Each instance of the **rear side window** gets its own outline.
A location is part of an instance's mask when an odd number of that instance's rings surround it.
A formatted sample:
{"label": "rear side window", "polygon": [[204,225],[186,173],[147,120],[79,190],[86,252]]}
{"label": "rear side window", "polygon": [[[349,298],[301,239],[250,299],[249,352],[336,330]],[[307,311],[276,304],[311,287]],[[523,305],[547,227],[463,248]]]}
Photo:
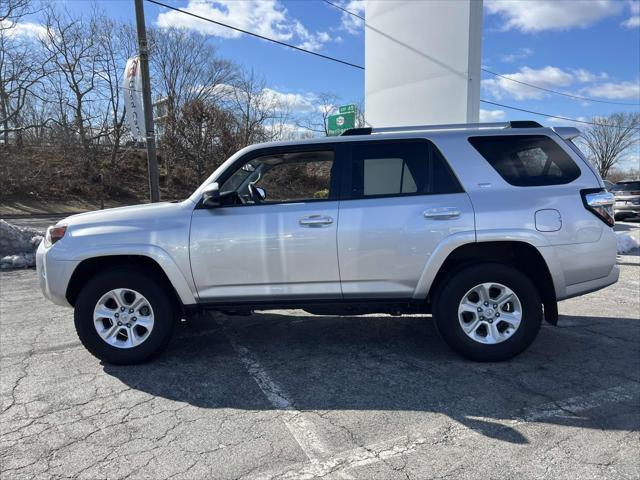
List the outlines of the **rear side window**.
{"label": "rear side window", "polygon": [[474,147],[509,184],[516,186],[537,186],[567,184],[579,177],[581,172],[579,168],[565,151],[549,137],[542,135],[504,135],[502,136],[490,136],[470,137],[469,141]]}
{"label": "rear side window", "polygon": [[432,144],[426,141],[382,141],[378,142],[359,142],[351,145],[350,178],[350,198],[415,195],[442,193],[456,193],[462,191],[457,181],[453,176],[443,157]]}

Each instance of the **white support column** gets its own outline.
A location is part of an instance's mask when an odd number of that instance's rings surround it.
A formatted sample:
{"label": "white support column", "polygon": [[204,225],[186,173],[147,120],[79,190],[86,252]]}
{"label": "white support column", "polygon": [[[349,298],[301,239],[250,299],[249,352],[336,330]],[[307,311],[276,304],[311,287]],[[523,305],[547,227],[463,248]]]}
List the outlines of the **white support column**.
{"label": "white support column", "polygon": [[367,122],[376,127],[408,125],[477,122],[479,118],[479,106],[482,26],[482,0],[369,0],[366,7],[365,48],[365,110]]}

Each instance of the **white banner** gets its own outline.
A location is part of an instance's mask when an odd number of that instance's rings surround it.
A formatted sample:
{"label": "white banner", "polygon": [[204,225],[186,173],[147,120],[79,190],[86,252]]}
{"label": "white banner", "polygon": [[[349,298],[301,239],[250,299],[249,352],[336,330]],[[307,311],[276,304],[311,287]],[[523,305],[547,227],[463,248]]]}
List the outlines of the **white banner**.
{"label": "white banner", "polygon": [[132,137],[136,140],[145,140],[144,113],[142,91],[142,81],[140,67],[139,56],[128,58],[123,79],[123,85],[125,96],[126,118],[126,124],[130,129]]}

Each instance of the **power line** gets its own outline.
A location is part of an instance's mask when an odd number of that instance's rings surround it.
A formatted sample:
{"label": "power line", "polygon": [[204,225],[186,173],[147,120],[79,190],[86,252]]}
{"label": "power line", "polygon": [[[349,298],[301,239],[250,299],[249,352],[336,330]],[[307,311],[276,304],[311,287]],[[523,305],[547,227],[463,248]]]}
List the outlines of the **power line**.
{"label": "power line", "polygon": [[156,0],[146,0],[149,2],[199,19],[205,21],[234,30],[242,33],[287,47],[299,51],[316,56],[321,58],[339,63],[359,69],[364,70],[364,67],[350,62],[326,55],[284,42],[276,39],[271,38],[230,25],[175,7]]}
{"label": "power line", "polygon": [[324,2],[346,13],[356,17],[362,20],[363,22],[366,19],[362,16],[339,5],[328,0],[321,0]]}
{"label": "power line", "polygon": [[613,101],[596,99],[588,97],[580,96],[566,93],[532,84],[514,79],[506,75],[497,73],[485,68],[481,68],[482,71],[501,78],[536,89],[563,96],[583,101],[594,102],[617,105],[634,106],[640,106],[640,103],[635,103],[617,102]]}
{"label": "power line", "polygon": [[[482,71],[500,78],[546,92],[555,94],[578,100],[584,101],[626,106],[640,106],[640,103],[632,103],[611,101],[576,95],[571,94],[543,87],[512,78],[504,74],[497,73],[485,68],[481,68]],[[364,17],[333,2],[329,0],[321,0],[325,3],[359,19],[365,21]]]}
{"label": "power line", "polygon": [[[356,64],[333,57],[309,50],[278,40],[261,35],[208,18],[164,3],[157,0],[146,0],[146,1],[199,19],[205,21],[237,31],[258,38],[287,47],[325,59],[349,66],[357,69],[364,70],[364,66]],[[486,100],[480,99],[480,102],[493,105],[542,116],[580,123],[595,125],[604,125],[616,128],[634,128],[634,127],[611,125],[571,119],[572,118],[537,112],[497,103]],[[336,5],[327,0],[323,0],[332,5]],[[358,15],[350,11],[353,15],[358,16]]]}
{"label": "power line", "polygon": [[480,102],[483,103],[501,107],[536,115],[559,119],[567,121],[585,124],[610,127],[617,128],[625,128],[637,130],[640,130],[640,127],[634,127],[626,125],[615,125],[603,123],[594,122],[583,120],[574,119],[567,117],[562,116],[543,113],[517,107],[507,105],[486,100],[480,99]]}

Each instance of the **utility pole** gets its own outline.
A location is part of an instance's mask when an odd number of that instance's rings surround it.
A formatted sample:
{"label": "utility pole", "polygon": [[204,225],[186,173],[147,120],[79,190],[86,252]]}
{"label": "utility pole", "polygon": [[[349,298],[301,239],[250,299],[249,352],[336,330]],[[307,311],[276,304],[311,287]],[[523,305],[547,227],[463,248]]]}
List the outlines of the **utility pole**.
{"label": "utility pole", "polygon": [[142,82],[144,115],[145,117],[145,129],[148,164],[148,171],[151,202],[157,202],[160,200],[158,167],[154,127],[153,122],[153,107],[151,99],[150,76],[149,72],[148,51],[144,13],[144,9],[143,0],[135,0],[135,6],[139,53]]}

